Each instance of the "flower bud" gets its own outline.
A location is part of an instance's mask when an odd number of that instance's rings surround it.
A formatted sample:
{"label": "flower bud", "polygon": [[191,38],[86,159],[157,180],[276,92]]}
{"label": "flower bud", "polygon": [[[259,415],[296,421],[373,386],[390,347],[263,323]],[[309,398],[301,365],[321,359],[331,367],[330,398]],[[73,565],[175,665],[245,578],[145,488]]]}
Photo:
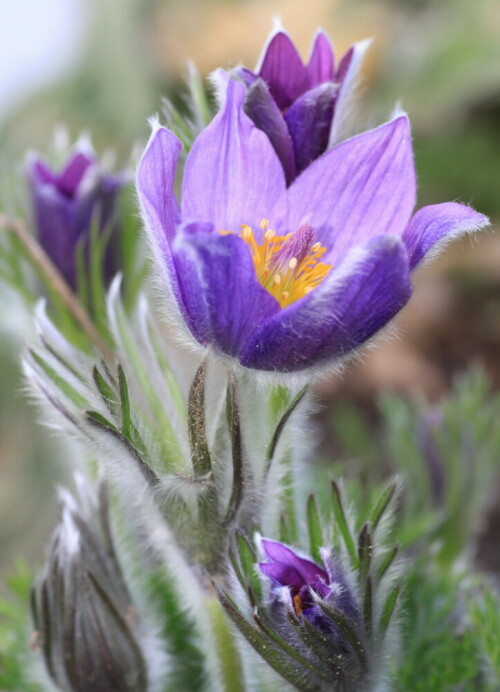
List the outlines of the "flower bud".
{"label": "flower bud", "polygon": [[92,496],[80,480],[80,503],[66,491],[61,491],[60,522],[53,536],[48,563],[40,581],[33,590],[32,609],[38,640],[48,674],[60,689],[75,692],[108,692],[112,690],[143,692],[147,689],[146,665],[137,636],[137,615],[127,590],[113,547],[107,513],[107,499],[105,487],[101,486],[98,499]]}
{"label": "flower bud", "polygon": [[[78,273],[78,254],[82,253],[85,268],[90,260],[90,244],[92,228],[95,226],[98,235],[112,231],[117,223],[117,197],[125,181],[124,176],[111,176],[104,173],[99,162],[88,145],[78,144],[60,172],[55,172],[41,159],[35,155],[28,159],[27,170],[34,228],[40,244],[72,289],[76,289]],[[114,274],[114,263],[109,244],[102,264],[107,280]]]}

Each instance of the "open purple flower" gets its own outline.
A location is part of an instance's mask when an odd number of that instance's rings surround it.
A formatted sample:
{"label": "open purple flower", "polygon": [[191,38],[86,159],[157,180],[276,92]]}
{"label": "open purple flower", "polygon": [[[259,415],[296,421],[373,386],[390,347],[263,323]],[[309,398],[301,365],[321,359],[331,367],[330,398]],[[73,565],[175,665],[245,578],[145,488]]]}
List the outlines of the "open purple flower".
{"label": "open purple flower", "polygon": [[[282,605],[297,616],[304,617],[317,627],[327,632],[335,633],[331,623],[316,601],[319,596],[326,604],[336,608],[349,618],[355,620],[358,614],[355,603],[344,578],[339,569],[335,569],[330,558],[324,557],[324,568],[315,563],[298,555],[288,547],[280,542],[262,539],[260,544],[265,561],[258,564],[259,569],[270,581],[271,609],[275,611],[275,617],[281,618]],[[286,623],[286,613],[283,618]]]}
{"label": "open purple flower", "polygon": [[247,87],[245,110],[256,126],[267,134],[283,166],[288,184],[314,160],[339,139],[339,133],[344,124],[345,112],[350,104],[350,98],[368,42],[355,43],[337,65],[333,49],[329,39],[322,31],[316,33],[308,63],[304,64],[292,40],[282,29],[271,34],[255,72],[245,68],[238,68],[232,73],[244,82]]}
{"label": "open purple flower", "polygon": [[241,83],[229,81],[225,106],[196,140],[186,160],[179,206],[173,189],[181,143],[170,131],[156,126],[138,168],[137,187],[147,232],[169,296],[176,298],[171,307],[178,312],[197,341],[239,361],[244,367],[266,371],[293,372],[334,361],[354,350],[387,324],[407,302],[411,294],[410,271],[431,251],[450,238],[486,225],[487,219],[466,206],[452,203],[423,207],[412,217],[417,192],[408,119],[403,115],[378,128],[341,143],[318,158],[287,188],[281,164],[269,140],[244,113],[245,88]]}
{"label": "open purple flower", "polygon": [[[56,173],[39,156],[31,156],[28,161],[27,170],[35,230],[40,243],[50,258],[73,289],[77,288],[77,253],[82,252],[84,261],[89,262],[89,247],[92,224],[97,224],[97,229],[100,234],[105,230],[111,231],[116,222],[116,207],[118,194],[125,181],[124,176],[112,176],[104,174],[97,159],[87,146],[77,146],[61,171]],[[105,271],[110,279],[113,273],[113,261],[109,251],[104,262]]]}

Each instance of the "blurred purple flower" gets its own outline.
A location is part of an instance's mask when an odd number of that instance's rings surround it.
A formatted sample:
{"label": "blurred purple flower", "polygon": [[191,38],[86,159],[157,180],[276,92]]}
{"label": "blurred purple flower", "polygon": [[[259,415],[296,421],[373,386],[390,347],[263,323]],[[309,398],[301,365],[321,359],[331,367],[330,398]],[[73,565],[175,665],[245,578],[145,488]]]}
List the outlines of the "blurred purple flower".
{"label": "blurred purple flower", "polygon": [[308,63],[304,64],[294,44],[286,32],[280,29],[272,33],[255,71],[241,67],[234,70],[233,75],[242,80],[247,88],[244,109],[257,127],[267,134],[283,166],[288,184],[314,160],[339,140],[339,130],[345,109],[351,105],[351,96],[368,41],[359,43],[350,48],[337,65],[332,45],[328,37],[321,31],[316,34]]}
{"label": "blurred purple flower", "polygon": [[270,581],[270,607],[276,618],[286,620],[286,613],[282,612],[283,606],[294,612],[296,616],[303,616],[318,628],[331,633],[335,631],[331,621],[316,602],[316,597],[320,597],[326,605],[334,607],[350,619],[356,620],[358,614],[353,597],[339,568],[335,568],[331,558],[323,557],[324,567],[320,567],[316,563],[301,557],[284,544],[266,539],[261,539],[262,554],[267,561],[258,564],[259,569]]}
{"label": "blurred purple flower", "polygon": [[[77,253],[82,251],[85,262],[89,263],[90,239],[92,225],[97,224],[97,232],[112,231],[117,222],[117,197],[126,180],[124,175],[112,176],[104,173],[97,159],[88,145],[77,145],[60,173],[53,171],[42,159],[35,155],[29,156],[27,170],[34,226],[40,244],[74,291],[77,287]],[[111,279],[115,270],[111,244],[108,248],[104,261],[104,269],[107,281]]]}
{"label": "blurred purple flower", "polygon": [[410,270],[447,240],[486,225],[488,219],[466,206],[450,203],[424,207],[412,216],[416,198],[416,183],[409,125],[405,115],[340,144],[319,157],[287,189],[283,168],[267,136],[256,127],[243,110],[245,86],[229,80],[225,106],[199,136],[188,155],[183,176],[181,205],[176,201],[174,182],[181,143],[169,130],[156,126],[138,168],[137,187],[146,229],[170,301],[170,309],[184,321],[199,344],[210,345],[248,368],[266,371],[291,372],[334,362],[365,342],[392,319],[411,297]]}

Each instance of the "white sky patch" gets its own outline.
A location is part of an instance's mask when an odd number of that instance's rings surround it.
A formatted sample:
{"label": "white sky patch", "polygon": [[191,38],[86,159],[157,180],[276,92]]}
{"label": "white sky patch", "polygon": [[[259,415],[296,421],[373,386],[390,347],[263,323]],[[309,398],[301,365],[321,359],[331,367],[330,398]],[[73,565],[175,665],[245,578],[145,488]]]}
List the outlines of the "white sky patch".
{"label": "white sky patch", "polygon": [[88,14],[85,10],[85,0],[0,0],[0,121],[4,120],[13,110],[34,92],[57,81],[75,67],[81,54],[88,22]]}

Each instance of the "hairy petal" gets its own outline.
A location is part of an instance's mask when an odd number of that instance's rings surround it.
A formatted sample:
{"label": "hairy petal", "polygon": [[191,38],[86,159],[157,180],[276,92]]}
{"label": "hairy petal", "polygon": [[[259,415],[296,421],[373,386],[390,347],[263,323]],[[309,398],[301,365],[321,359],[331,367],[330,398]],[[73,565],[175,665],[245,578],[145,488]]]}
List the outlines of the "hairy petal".
{"label": "hairy petal", "polygon": [[228,355],[237,356],[256,328],[279,309],[279,304],[258,282],[247,245],[236,235],[222,235],[198,224],[190,224],[178,233],[174,244],[175,264],[182,312],[195,338],[204,345],[212,344]]}
{"label": "hairy petal", "polygon": [[146,230],[155,258],[160,265],[166,265],[167,270],[171,273],[171,252],[170,245],[174,237],[176,225],[179,220],[178,204],[175,197],[174,188],[175,177],[179,153],[182,147],[181,143],[173,133],[162,127],[153,131],[150,140],[139,164],[136,183],[141,209],[145,223]]}
{"label": "hairy petal", "polygon": [[285,120],[275,101],[271,95],[268,87],[262,79],[257,79],[248,90],[245,102],[245,111],[257,127],[267,135],[282,164],[287,182],[291,182],[296,175],[294,148],[291,136]]}
{"label": "hairy petal", "polygon": [[223,108],[196,140],[187,158],[182,188],[182,217],[184,221],[204,221],[212,223],[216,230],[238,231],[242,223],[258,227],[260,219],[268,217],[270,209],[285,189],[285,179],[281,164],[267,136],[257,128],[243,110],[245,87],[232,80],[228,83],[226,103]]}
{"label": "hairy petal", "polygon": [[[263,552],[266,558],[284,569],[288,567],[296,571],[302,581],[296,585],[300,586],[312,583],[322,579],[326,581],[328,577],[327,572],[313,562],[299,556],[293,551],[285,545],[279,542],[266,539],[262,539],[261,544]],[[291,585],[291,583],[284,580],[277,579],[284,585]],[[262,563],[259,565],[261,569],[267,563]]]}
{"label": "hairy petal", "polygon": [[329,38],[323,31],[319,31],[316,35],[313,45],[309,62],[306,68],[309,76],[309,83],[311,87],[325,82],[332,81],[334,77],[334,53],[332,45]]}
{"label": "hairy petal", "polygon": [[309,75],[292,40],[284,31],[278,31],[271,39],[265,49],[262,61],[256,71],[259,75],[268,85],[272,95],[281,111],[289,106],[309,85]]}
{"label": "hairy petal", "polygon": [[324,152],[327,147],[331,127],[337,88],[333,83],[327,82],[314,87],[297,98],[284,115],[292,139],[298,174],[302,171]]}
{"label": "hairy petal", "polygon": [[340,85],[335,107],[335,113],[329,139],[329,149],[355,134],[358,124],[355,117],[357,93],[363,61],[371,42],[369,39],[354,44],[343,57],[338,67],[334,80]]}
{"label": "hairy petal", "polygon": [[305,297],[275,315],[259,329],[241,357],[242,364],[247,367],[273,371],[288,372],[307,368],[322,362],[332,361],[343,356],[359,346],[389,322],[406,303],[411,295],[411,286],[406,248],[398,237],[386,235],[372,238],[362,247],[351,251],[337,270],[331,272],[322,284]]}
{"label": "hairy petal", "polygon": [[[402,234],[409,220],[415,203],[416,183],[410,132],[407,118],[403,116],[367,133],[355,137],[337,146],[312,163],[294,182],[288,190],[288,218],[285,224],[291,231],[306,223],[312,225],[319,239],[329,250],[328,260],[336,263],[353,247],[372,237],[385,233]],[[282,220],[287,212],[283,206],[277,208],[275,217]]]}
{"label": "hairy petal", "polygon": [[428,253],[439,251],[444,244],[464,234],[479,230],[489,224],[488,218],[465,205],[454,203],[445,203],[424,207],[416,212],[407,227],[403,235],[403,240],[407,247],[410,259],[410,266],[412,270]]}

